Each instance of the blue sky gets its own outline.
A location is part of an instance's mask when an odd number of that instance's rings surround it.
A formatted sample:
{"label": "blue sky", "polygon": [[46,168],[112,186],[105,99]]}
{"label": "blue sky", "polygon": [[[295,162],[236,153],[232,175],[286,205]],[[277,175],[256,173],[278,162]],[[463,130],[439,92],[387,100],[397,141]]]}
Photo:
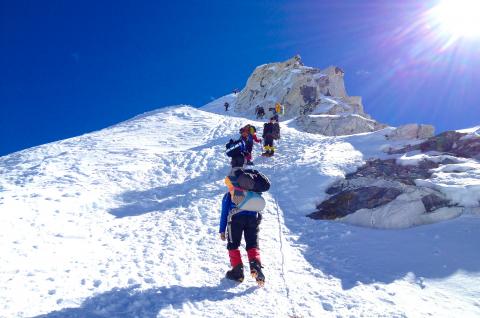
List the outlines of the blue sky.
{"label": "blue sky", "polygon": [[434,5],[436,1],[302,1],[50,1],[0,1],[0,155],[48,142],[71,137],[102,128],[155,108],[181,103],[199,106],[230,92],[235,87],[242,88],[250,74],[257,65],[286,59],[299,53],[306,65],[324,68],[332,64],[342,67],[346,73],[346,85],[349,95],[363,95],[366,111],[379,121],[392,125],[414,122],[434,124],[438,131],[463,128],[480,124],[480,44],[477,39],[461,40],[444,48],[445,39],[421,19],[423,13]]}

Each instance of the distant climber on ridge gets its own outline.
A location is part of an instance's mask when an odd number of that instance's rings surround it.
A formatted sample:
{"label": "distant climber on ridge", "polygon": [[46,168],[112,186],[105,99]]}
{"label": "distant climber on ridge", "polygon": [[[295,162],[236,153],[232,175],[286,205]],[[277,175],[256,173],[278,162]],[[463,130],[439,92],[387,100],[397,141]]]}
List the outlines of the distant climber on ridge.
{"label": "distant climber on ridge", "polygon": [[[274,113],[277,117],[278,118],[278,114],[283,115],[284,113],[284,108],[281,104],[277,102],[275,105],[275,109]],[[278,119],[276,120],[278,121]]]}
{"label": "distant climber on ridge", "polygon": [[265,115],[265,111],[263,107],[259,106],[258,105],[255,109],[256,118],[259,119],[263,119],[263,118]]}

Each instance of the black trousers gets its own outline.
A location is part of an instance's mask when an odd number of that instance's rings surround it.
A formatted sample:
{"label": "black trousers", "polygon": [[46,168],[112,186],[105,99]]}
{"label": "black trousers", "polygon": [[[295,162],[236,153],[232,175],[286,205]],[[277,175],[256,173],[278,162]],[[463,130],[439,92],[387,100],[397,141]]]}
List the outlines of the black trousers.
{"label": "black trousers", "polygon": [[232,220],[228,225],[227,233],[228,239],[227,249],[230,250],[238,249],[240,245],[243,233],[245,237],[246,246],[246,250],[253,248],[258,248],[258,240],[259,226],[261,222],[262,216],[258,212],[256,216],[252,215],[233,215]]}

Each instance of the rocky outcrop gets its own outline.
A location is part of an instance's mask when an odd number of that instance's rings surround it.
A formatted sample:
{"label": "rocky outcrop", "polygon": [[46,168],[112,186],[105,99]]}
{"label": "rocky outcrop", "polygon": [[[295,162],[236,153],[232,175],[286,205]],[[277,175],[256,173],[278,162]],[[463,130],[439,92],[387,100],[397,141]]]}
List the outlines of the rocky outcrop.
{"label": "rocky outcrop", "polygon": [[435,151],[466,158],[480,159],[480,136],[475,133],[470,134],[453,131],[447,131],[436,136],[429,138],[425,141],[419,144],[413,145],[409,145],[403,148],[395,150],[390,150],[390,154],[400,154],[412,151],[419,151],[424,152]]}
{"label": "rocky outcrop", "polygon": [[437,194],[432,193],[422,197],[422,202],[425,208],[426,212],[431,212],[438,209],[449,205],[450,204],[448,200],[437,195]]}
{"label": "rocky outcrop", "polygon": [[[412,151],[430,154],[420,155],[413,159],[403,156],[397,159],[373,159],[368,161],[354,172],[346,175],[345,179],[338,182],[325,191],[331,196],[323,202],[317,205],[317,210],[308,216],[317,219],[339,219],[359,225],[383,228],[397,228],[436,222],[459,216],[465,208],[478,206],[474,199],[454,204],[445,196],[449,192],[442,193],[437,186],[432,187],[429,182],[424,180],[434,178],[433,171],[447,171],[456,172],[455,167],[460,161],[457,157],[480,159],[480,135],[478,131],[466,133],[453,131],[447,131],[415,145],[409,145],[400,149],[388,151],[392,154],[405,154]],[[396,136],[402,135],[412,137],[409,133],[414,131],[418,134],[419,130],[412,126],[401,132],[397,131]],[[440,166],[452,164],[452,168],[444,169]],[[459,200],[455,195],[448,197],[453,200]]]}
{"label": "rocky outcrop", "polygon": [[[299,55],[283,62],[265,64],[257,67],[248,79],[245,87],[238,93],[233,107],[236,113],[246,117],[254,117],[256,106],[263,107],[267,118],[272,117],[275,103],[279,103],[285,108],[280,120],[292,119],[297,118],[295,122],[297,128],[309,132],[333,136],[355,134],[375,131],[387,127],[371,118],[365,111],[360,96],[348,96],[344,81],[344,71],[336,66],[330,66],[323,70],[305,66],[302,61]],[[427,138],[433,136],[433,127],[426,125],[406,125],[397,129],[387,137],[392,139]],[[333,115],[320,117],[316,115]]]}
{"label": "rocky outcrop", "polygon": [[409,124],[398,127],[386,135],[387,139],[393,140],[414,139],[425,139],[434,136],[434,128],[432,125],[416,124]]}
{"label": "rocky outcrop", "polygon": [[[360,99],[353,99],[349,97],[346,92],[343,78],[344,72],[340,68],[332,66],[324,70],[304,66],[299,55],[298,55],[284,62],[266,64],[257,67],[249,78],[245,87],[238,95],[237,101],[235,107],[236,112],[252,114],[256,106],[260,106],[267,110],[272,107],[278,102],[282,104],[285,108],[285,119],[293,118],[299,115],[311,112],[322,102],[322,97],[334,97],[352,112],[354,108],[363,112],[363,107]],[[351,108],[348,104],[352,104]]]}
{"label": "rocky outcrop", "polygon": [[339,181],[326,191],[331,197],[317,205],[317,210],[307,216],[316,219],[340,219],[360,225],[371,226],[381,228],[399,228],[435,222],[457,216],[461,213],[462,209],[453,205],[442,193],[434,189],[416,186],[415,180],[429,178],[432,174],[431,169],[436,168],[443,163],[426,160],[421,161],[418,165],[403,165],[397,164],[395,159],[382,160],[375,159],[369,161],[355,172],[347,175],[344,180]]}
{"label": "rocky outcrop", "polygon": [[342,191],[323,202],[317,207],[318,211],[311,214],[309,216],[315,219],[334,219],[343,217],[356,211],[363,208],[372,209],[390,202],[403,192],[395,188],[385,188],[374,186],[370,187],[367,187]]}
{"label": "rocky outcrop", "polygon": [[295,126],[306,132],[312,133],[316,133],[330,136],[347,135],[374,131],[388,127],[373,120],[354,114],[348,115],[310,115],[297,117],[294,121]]}
{"label": "rocky outcrop", "polygon": [[[351,133],[370,131],[365,129],[365,124],[359,125],[360,117],[375,123],[370,128],[381,127],[364,112],[361,96],[348,96],[344,84],[344,71],[338,67],[331,66],[323,70],[305,66],[298,55],[284,62],[266,64],[256,68],[249,78],[245,87],[238,95],[236,103],[234,107],[235,111],[247,115],[253,114],[256,106],[261,106],[266,110],[267,116],[273,114],[269,111],[278,101],[284,108],[284,114],[281,119],[290,119],[295,117],[322,114],[347,116],[355,113],[359,117],[341,119],[345,125],[354,124],[354,126],[336,130]],[[338,118],[325,118],[319,123],[322,127],[317,129],[309,128],[311,132],[321,133],[326,121],[333,120],[339,122]],[[307,126],[310,127],[319,121],[311,120]],[[361,131],[355,129],[362,125]]]}
{"label": "rocky outcrop", "polygon": [[423,160],[418,163],[418,165],[401,165],[397,164],[396,159],[388,159],[384,160],[378,159],[373,159],[368,161],[355,172],[347,175],[346,179],[372,178],[398,182],[407,185],[415,185],[415,179],[428,179],[433,174],[430,170],[438,167],[440,163],[427,160]]}

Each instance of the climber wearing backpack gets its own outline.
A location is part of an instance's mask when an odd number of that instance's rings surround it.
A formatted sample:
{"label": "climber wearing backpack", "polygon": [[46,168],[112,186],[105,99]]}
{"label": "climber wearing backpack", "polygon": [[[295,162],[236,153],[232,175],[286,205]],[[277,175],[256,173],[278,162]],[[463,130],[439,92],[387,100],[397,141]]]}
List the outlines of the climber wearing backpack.
{"label": "climber wearing backpack", "polygon": [[282,109],[283,111],[283,109],[280,103],[277,102],[275,105],[275,115],[281,114],[283,115]]}
{"label": "climber wearing backpack", "polygon": [[263,118],[265,115],[265,111],[263,107],[259,106],[259,109],[257,118],[263,119]]}
{"label": "climber wearing backpack", "polygon": [[231,160],[231,170],[225,179],[225,182],[229,190],[224,196],[222,200],[222,207],[219,230],[220,238],[224,241],[228,239],[227,247],[232,268],[226,272],[226,278],[240,282],[244,281],[244,268],[239,248],[241,242],[242,234],[244,234],[251,275],[256,279],[259,286],[263,286],[265,281],[265,277],[262,270],[258,240],[259,228],[262,217],[261,212],[265,206],[265,201],[261,195],[261,192],[268,191],[270,183],[267,177],[255,170],[243,169],[245,158],[241,155],[234,155]]}
{"label": "climber wearing backpack", "polygon": [[264,126],[262,137],[264,138],[264,153],[262,153],[262,156],[269,157],[273,156],[275,151],[274,144],[274,140],[276,140],[280,139],[280,127],[277,121],[275,116],[271,118],[270,119],[269,123],[265,123]]}
{"label": "climber wearing backpack", "polygon": [[253,144],[254,142],[259,143],[261,142],[261,138],[260,140],[256,135],[256,129],[254,126],[250,125],[246,125],[246,126],[240,129],[241,139],[245,142],[246,148],[246,152],[245,157],[246,161],[246,165],[253,165],[252,158]]}

